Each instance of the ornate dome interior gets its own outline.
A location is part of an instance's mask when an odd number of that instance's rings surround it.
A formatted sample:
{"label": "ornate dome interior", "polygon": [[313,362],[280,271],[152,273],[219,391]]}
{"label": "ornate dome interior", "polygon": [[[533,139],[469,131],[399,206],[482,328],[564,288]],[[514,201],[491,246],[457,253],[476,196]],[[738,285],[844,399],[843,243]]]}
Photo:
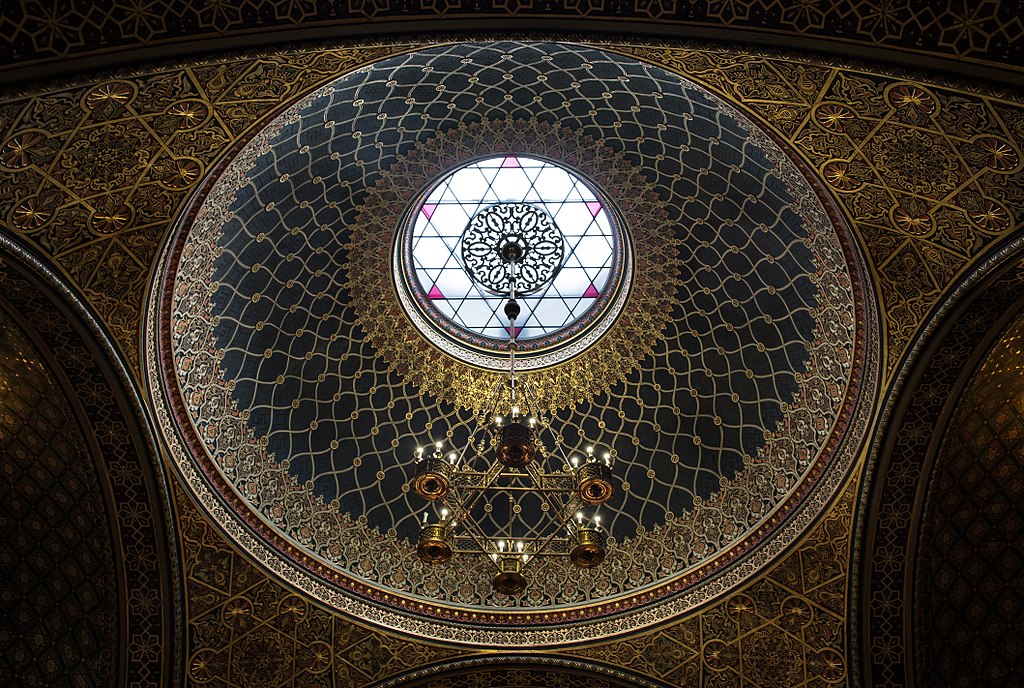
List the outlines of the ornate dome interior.
{"label": "ornate dome interior", "polygon": [[[0,320],[0,440],[5,478],[2,667],[27,685],[70,683],[245,686],[766,686],[1002,684],[1024,669],[1024,654],[1012,639],[1024,563],[1011,545],[1022,537],[1020,355],[1024,115],[1018,19],[984,7],[966,26],[955,8],[883,15],[867,8],[757,3],[626,8],[628,35],[608,7],[557,5],[547,34],[529,33],[541,10],[524,6],[405,8],[351,2],[344,16],[302,4],[226,3],[196,12],[113,4],[0,17],[10,69],[0,111]],[[492,389],[505,389],[510,341],[543,438],[537,470],[572,471],[576,457],[607,456],[615,494],[598,506],[570,502],[580,524],[597,523],[608,545],[603,563],[580,570],[560,556],[523,557],[528,585],[512,594],[491,588],[498,552],[459,550],[447,565],[429,566],[416,553],[423,523],[445,523],[449,510],[411,490],[425,446],[475,466],[477,423],[493,421]],[[544,519],[566,505],[509,485],[475,501],[469,514],[485,542],[545,542]],[[499,242],[520,241],[521,272],[507,273]],[[513,273],[522,315],[512,326],[504,319]]]}

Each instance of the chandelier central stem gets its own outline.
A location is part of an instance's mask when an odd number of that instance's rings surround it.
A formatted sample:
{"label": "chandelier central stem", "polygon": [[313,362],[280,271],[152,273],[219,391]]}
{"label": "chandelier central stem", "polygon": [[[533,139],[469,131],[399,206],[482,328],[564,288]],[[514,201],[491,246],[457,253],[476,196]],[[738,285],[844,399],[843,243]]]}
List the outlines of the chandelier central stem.
{"label": "chandelier central stem", "polygon": [[517,273],[518,264],[523,255],[523,249],[518,243],[508,242],[501,250],[501,255],[508,265],[510,287],[509,292],[509,299],[505,306],[504,311],[509,320],[509,380],[512,412],[513,418],[517,417],[516,408],[515,356],[517,347],[516,334],[516,320],[521,311],[516,299]]}

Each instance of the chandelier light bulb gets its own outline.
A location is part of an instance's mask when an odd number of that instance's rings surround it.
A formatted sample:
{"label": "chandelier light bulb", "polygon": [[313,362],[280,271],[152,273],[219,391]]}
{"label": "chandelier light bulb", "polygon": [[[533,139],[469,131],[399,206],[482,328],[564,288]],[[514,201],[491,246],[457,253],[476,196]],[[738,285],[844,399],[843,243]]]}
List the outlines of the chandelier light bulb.
{"label": "chandelier light bulb", "polygon": [[442,520],[446,520],[449,513],[449,511],[446,507],[441,510],[441,516]]}
{"label": "chandelier light bulb", "polygon": [[595,523],[598,528],[600,528],[601,524],[601,516],[599,515],[595,515],[594,518]]}
{"label": "chandelier light bulb", "polygon": [[428,514],[426,511],[423,515],[423,525],[427,525],[428,521]]}
{"label": "chandelier light bulb", "polygon": [[511,413],[513,418],[517,418],[520,414],[520,410],[518,406],[513,406],[511,410]]}
{"label": "chandelier light bulb", "polygon": [[435,445],[436,449],[440,450],[442,448],[443,444],[443,443],[439,441],[435,443]]}
{"label": "chandelier light bulb", "polygon": [[574,469],[578,467],[578,457],[574,455],[571,459],[571,461]]}
{"label": "chandelier light bulb", "polygon": [[495,422],[499,427],[502,423],[502,417],[500,416],[496,416],[495,418]]}
{"label": "chandelier light bulb", "polygon": [[521,541],[519,541],[515,544],[517,544],[517,548],[519,552],[523,552],[524,547],[524,543]]}
{"label": "chandelier light bulb", "polygon": [[583,513],[581,512],[576,512],[576,517],[578,524],[582,525],[583,517]]}
{"label": "chandelier light bulb", "polygon": [[499,540],[498,543],[499,550],[500,552],[504,552],[505,545],[505,541],[503,540]]}
{"label": "chandelier light bulb", "polygon": [[456,463],[458,456],[456,452],[452,452],[449,456],[450,463],[453,465]]}

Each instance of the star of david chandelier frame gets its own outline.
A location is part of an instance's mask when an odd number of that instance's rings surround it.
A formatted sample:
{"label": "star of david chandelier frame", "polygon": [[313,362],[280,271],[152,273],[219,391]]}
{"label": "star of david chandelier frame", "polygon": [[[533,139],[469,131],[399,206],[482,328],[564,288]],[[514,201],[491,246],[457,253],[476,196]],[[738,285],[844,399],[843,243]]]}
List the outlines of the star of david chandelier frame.
{"label": "star of david chandelier frame", "polygon": [[[491,582],[494,591],[507,597],[523,593],[528,584],[524,571],[540,557],[567,557],[575,565],[586,570],[600,565],[607,555],[608,537],[594,508],[607,502],[614,494],[612,475],[613,453],[586,446],[585,451],[566,451],[551,428],[551,416],[541,410],[527,381],[516,376],[517,320],[521,310],[516,298],[539,290],[556,275],[564,253],[562,234],[545,211],[525,203],[498,203],[475,215],[463,235],[462,258],[471,279],[490,293],[505,299],[504,312],[509,324],[507,373],[494,387],[484,408],[475,416],[468,440],[462,447],[446,447],[441,441],[416,449],[412,489],[422,498],[437,505],[435,522],[424,512],[416,549],[419,558],[430,565],[444,565],[455,555],[484,554],[496,570]],[[482,514],[491,505],[486,496],[507,494],[509,521],[496,527],[492,518],[485,529]],[[518,520],[533,518],[529,532],[512,533]],[[522,503],[540,504],[535,513],[523,515]]]}

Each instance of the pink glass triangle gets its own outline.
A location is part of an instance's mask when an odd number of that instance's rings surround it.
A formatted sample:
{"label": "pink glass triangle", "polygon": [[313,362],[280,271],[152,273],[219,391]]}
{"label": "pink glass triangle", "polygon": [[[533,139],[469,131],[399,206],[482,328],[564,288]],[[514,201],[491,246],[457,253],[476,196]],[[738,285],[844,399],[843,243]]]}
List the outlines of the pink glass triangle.
{"label": "pink glass triangle", "polygon": [[428,220],[430,219],[437,206],[436,204],[424,204],[421,209],[421,210]]}
{"label": "pink glass triangle", "polygon": [[521,167],[516,157],[509,156],[505,158],[501,166],[501,167],[506,168],[516,168]]}
{"label": "pink glass triangle", "polygon": [[428,298],[432,300],[442,300],[446,298],[435,284],[431,289],[428,294]]}
{"label": "pink glass triangle", "polygon": [[586,202],[587,207],[594,217],[601,212],[602,206],[600,202]]}
{"label": "pink glass triangle", "polygon": [[599,292],[595,287],[592,282],[584,294],[582,298],[596,298],[599,296]]}
{"label": "pink glass triangle", "polygon": [[[519,336],[523,328],[522,326],[515,328],[515,338]],[[506,326],[505,330],[511,334],[511,328],[507,327]]]}

